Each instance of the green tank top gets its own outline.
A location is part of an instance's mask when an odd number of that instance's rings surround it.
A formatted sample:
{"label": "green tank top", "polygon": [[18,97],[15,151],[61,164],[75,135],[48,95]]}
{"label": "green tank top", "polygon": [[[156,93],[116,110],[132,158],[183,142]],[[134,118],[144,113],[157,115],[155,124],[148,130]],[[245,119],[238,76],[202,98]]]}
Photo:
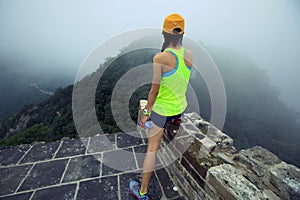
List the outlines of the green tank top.
{"label": "green tank top", "polygon": [[187,105],[186,97],[186,93],[189,81],[191,70],[191,68],[185,64],[184,60],[186,48],[182,47],[179,49],[167,48],[164,50],[173,54],[176,59],[176,67],[172,70],[168,72],[162,74],[160,85],[159,92],[156,98],[156,100],[152,108],[153,111],[163,116],[170,116],[177,115],[181,113],[186,109]]}

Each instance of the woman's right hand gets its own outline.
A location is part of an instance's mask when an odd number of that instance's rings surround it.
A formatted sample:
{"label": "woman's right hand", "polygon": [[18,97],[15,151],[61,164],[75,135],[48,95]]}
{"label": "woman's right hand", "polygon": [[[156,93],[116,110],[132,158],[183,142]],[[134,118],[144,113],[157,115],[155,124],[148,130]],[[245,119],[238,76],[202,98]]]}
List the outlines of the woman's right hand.
{"label": "woman's right hand", "polygon": [[140,125],[143,129],[145,127],[145,123],[149,118],[149,116],[143,116],[143,117],[140,122]]}

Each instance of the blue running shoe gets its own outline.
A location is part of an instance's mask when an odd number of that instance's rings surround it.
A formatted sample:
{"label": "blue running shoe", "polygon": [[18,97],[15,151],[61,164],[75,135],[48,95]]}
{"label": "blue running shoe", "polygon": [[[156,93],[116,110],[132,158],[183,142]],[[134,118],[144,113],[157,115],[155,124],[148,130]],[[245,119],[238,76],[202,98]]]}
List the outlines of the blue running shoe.
{"label": "blue running shoe", "polygon": [[149,195],[148,197],[148,193],[144,194],[145,195],[140,196],[139,191],[140,193],[140,183],[135,180],[131,179],[133,180],[130,180],[129,186],[129,190],[130,192],[136,199],[141,200],[150,200]]}

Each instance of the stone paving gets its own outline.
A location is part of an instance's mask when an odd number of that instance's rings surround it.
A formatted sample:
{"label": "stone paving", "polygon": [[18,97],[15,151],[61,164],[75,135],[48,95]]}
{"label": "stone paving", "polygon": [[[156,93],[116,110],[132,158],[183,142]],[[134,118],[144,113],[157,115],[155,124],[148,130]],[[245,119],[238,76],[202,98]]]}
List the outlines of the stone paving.
{"label": "stone paving", "polygon": [[[0,199],[7,200],[12,200],[63,199],[76,199],[80,200],[93,199],[106,199],[131,200],[135,199],[128,193],[128,185],[130,178],[141,180],[141,173],[144,157],[141,153],[145,153],[147,148],[146,139],[142,138],[139,132],[133,132],[130,134],[120,133],[109,135],[98,135],[91,137],[76,139],[71,139],[65,138],[59,141],[53,142],[35,142],[31,144],[24,144],[13,147],[0,147]],[[156,169],[152,175],[149,187],[150,196],[152,200],[164,199],[181,200],[185,200],[180,191],[173,191],[174,184],[166,170],[160,167],[162,162],[157,158],[156,165]],[[114,160],[117,166],[122,166],[122,170],[106,165],[110,160]],[[106,140],[110,142],[102,142]]]}

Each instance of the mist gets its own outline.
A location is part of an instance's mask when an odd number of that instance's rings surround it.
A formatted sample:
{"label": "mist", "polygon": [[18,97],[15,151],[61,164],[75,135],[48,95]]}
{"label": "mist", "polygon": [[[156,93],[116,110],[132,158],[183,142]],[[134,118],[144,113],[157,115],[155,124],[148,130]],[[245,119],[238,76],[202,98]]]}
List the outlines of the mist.
{"label": "mist", "polygon": [[200,42],[205,45],[211,46],[232,48],[251,58],[256,65],[267,72],[271,83],[279,89],[282,100],[290,107],[300,112],[300,93],[298,87],[300,81],[298,77],[300,62],[300,2],[296,0],[269,0],[263,1],[255,0],[241,1],[237,0],[219,1],[173,1],[169,0],[163,1],[154,0],[149,2],[135,0],[127,1],[87,1],[55,0],[47,1],[29,0],[25,1],[9,0],[0,0],[0,60],[1,80],[7,72],[12,76],[25,79],[33,82],[45,80],[52,81],[59,77],[62,85],[73,84],[77,71],[84,60],[95,47],[117,34],[134,29],[148,27],[161,27],[164,19],[167,15],[174,12],[179,13],[185,18],[186,22],[185,36]]}

